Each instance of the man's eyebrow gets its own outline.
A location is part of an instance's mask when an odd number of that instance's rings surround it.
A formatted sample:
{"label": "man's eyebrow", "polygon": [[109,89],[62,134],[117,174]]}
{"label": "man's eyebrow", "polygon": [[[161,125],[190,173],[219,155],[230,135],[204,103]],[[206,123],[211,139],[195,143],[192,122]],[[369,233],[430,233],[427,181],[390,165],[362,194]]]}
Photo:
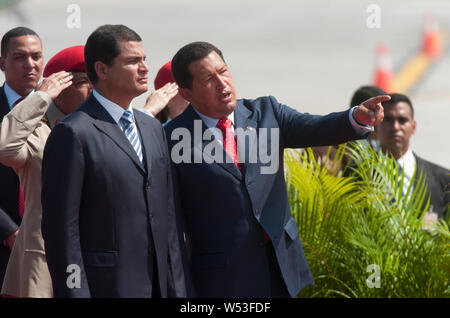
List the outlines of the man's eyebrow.
{"label": "man's eyebrow", "polygon": [[13,52],[12,51],[12,55],[21,55],[26,54],[26,52],[22,50],[18,50]]}
{"label": "man's eyebrow", "polygon": [[138,55],[130,55],[128,56],[123,57],[128,60],[135,59],[139,59],[143,58],[145,61],[146,57],[144,54],[144,56]]}

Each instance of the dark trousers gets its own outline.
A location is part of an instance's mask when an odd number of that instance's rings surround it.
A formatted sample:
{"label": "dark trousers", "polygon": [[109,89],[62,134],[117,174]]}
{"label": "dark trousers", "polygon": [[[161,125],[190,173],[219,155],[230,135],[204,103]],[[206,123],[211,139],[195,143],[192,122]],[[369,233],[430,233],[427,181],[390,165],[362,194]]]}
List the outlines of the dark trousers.
{"label": "dark trousers", "polygon": [[272,242],[268,242],[266,245],[269,264],[270,277],[271,283],[271,298],[291,298],[291,297],[288,291],[280,270]]}

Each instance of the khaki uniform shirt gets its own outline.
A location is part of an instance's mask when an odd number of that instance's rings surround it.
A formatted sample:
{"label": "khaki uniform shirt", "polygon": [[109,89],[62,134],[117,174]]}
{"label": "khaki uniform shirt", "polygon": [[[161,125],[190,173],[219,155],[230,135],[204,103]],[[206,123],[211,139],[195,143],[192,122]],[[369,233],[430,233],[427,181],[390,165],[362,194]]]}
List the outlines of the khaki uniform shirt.
{"label": "khaki uniform shirt", "polygon": [[19,177],[25,200],[25,211],[14,246],[11,253],[2,288],[1,293],[16,297],[53,297],[51,277],[46,262],[44,244],[41,232],[41,220],[42,216],[41,199],[41,178],[42,162],[44,147],[51,130],[49,126],[53,127],[56,121],[65,116],[53,103],[50,97],[45,93],[38,92],[33,94],[17,105],[5,116],[0,124],[0,162],[13,168]]}

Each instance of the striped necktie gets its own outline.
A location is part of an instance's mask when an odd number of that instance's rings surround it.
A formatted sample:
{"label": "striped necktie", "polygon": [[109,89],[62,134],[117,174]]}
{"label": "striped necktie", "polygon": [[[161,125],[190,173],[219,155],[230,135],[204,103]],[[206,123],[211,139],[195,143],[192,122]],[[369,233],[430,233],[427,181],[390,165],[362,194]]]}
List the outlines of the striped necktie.
{"label": "striped necktie", "polygon": [[123,114],[119,122],[120,122],[123,131],[130,142],[136,153],[142,165],[143,161],[143,155],[142,148],[140,140],[136,126],[133,119],[133,115],[130,110],[126,110]]}

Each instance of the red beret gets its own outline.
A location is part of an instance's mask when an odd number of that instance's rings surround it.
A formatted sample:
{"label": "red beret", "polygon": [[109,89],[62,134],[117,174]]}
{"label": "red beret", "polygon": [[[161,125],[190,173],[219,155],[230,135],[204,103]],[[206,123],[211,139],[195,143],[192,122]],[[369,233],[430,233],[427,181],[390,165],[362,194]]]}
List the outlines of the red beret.
{"label": "red beret", "polygon": [[154,83],[155,90],[159,89],[167,83],[170,82],[175,82],[171,69],[171,60],[164,65],[160,68],[155,78]]}
{"label": "red beret", "polygon": [[85,71],[84,54],[84,45],[80,45],[78,46],[73,46],[65,49],[61,51],[52,57],[48,62],[45,67],[43,74],[44,77],[48,77],[54,73],[61,71],[73,71],[71,70]]}

